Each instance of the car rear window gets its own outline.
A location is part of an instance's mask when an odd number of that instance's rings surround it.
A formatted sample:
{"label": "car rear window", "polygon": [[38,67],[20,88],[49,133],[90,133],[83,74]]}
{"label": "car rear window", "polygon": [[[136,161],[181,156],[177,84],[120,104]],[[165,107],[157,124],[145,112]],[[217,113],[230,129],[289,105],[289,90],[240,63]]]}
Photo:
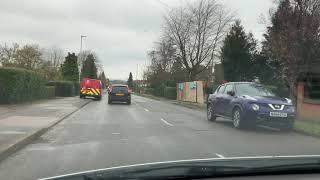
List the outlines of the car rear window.
{"label": "car rear window", "polygon": [[112,88],[112,92],[117,93],[119,92],[126,93],[128,92],[128,88],[124,86],[113,86]]}

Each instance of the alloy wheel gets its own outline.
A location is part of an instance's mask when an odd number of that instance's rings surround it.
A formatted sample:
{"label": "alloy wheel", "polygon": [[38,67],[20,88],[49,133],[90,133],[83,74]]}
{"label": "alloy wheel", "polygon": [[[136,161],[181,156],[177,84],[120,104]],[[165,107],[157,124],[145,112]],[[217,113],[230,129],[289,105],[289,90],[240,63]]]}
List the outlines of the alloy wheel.
{"label": "alloy wheel", "polygon": [[241,115],[239,110],[237,109],[236,109],[233,114],[233,123],[234,127],[239,128],[241,119]]}

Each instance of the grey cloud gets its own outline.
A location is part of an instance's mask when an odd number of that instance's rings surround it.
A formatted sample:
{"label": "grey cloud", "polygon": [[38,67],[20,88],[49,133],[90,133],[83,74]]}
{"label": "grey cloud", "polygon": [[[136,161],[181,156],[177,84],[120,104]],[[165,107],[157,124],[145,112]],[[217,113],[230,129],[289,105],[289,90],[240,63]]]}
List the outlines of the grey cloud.
{"label": "grey cloud", "polygon": [[[153,42],[156,41],[161,34],[161,27],[163,14],[168,6],[172,7],[185,2],[180,0],[73,0],[1,0],[0,5],[0,21],[4,22],[0,29],[0,43],[6,42],[31,43],[36,43],[43,47],[50,47],[55,46],[63,48],[67,52],[79,52],[80,46],[80,35],[83,34],[89,36],[84,41],[83,49],[89,49],[96,52],[103,65],[107,75],[111,78],[117,78],[126,79],[130,71],[135,73],[137,63],[140,67],[140,76],[142,73],[141,69],[146,64],[146,52],[154,46]],[[240,1],[252,3],[258,10],[248,10],[251,6],[241,3],[221,0],[229,7],[238,11],[239,16],[244,23],[245,27],[252,31],[261,31],[261,27],[257,25],[257,21],[252,21],[252,16],[257,14],[257,11],[261,9],[261,5],[250,0]]]}

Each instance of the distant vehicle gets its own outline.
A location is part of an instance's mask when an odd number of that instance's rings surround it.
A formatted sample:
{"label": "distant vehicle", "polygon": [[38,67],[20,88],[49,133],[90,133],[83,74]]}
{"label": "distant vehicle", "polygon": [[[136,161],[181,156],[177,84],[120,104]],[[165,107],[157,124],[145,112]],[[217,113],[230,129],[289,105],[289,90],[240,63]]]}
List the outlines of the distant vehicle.
{"label": "distant vehicle", "polygon": [[213,121],[218,117],[225,117],[232,120],[234,128],[241,128],[254,127],[257,125],[262,125],[279,128],[282,130],[292,130],[296,114],[295,107],[290,99],[278,97],[262,85],[250,82],[231,82],[220,85],[214,93],[209,95],[207,106],[207,116],[208,120]]}
{"label": "distant vehicle", "polygon": [[84,98],[88,96],[91,97],[93,97],[99,100],[101,100],[102,96],[102,93],[103,89],[101,80],[94,79],[84,78],[81,83],[80,86],[80,98]]}
{"label": "distant vehicle", "polygon": [[108,95],[108,104],[112,104],[113,101],[123,102],[127,102],[127,104],[131,105],[131,92],[128,87],[128,85],[116,84],[117,85],[112,85],[109,90]]}

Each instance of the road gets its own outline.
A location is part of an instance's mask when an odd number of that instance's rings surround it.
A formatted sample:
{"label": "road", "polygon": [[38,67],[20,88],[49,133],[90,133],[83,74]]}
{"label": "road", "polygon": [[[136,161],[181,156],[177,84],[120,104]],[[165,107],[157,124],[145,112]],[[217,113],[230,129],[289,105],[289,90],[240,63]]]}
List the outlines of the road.
{"label": "road", "polygon": [[293,132],[289,133],[279,132],[260,128],[252,131],[243,131],[232,128],[231,124],[222,120],[215,122],[207,122],[205,112],[198,110],[183,107],[166,102],[159,101],[137,96],[132,96],[132,105],[118,104],[108,105],[106,96],[100,101],[92,102],[57,125],[33,143],[9,157],[0,163],[0,177],[7,179],[33,179],[101,168],[124,165],[161,161],[206,158],[216,158],[246,156],[280,155],[320,154],[320,139],[302,135]]}

